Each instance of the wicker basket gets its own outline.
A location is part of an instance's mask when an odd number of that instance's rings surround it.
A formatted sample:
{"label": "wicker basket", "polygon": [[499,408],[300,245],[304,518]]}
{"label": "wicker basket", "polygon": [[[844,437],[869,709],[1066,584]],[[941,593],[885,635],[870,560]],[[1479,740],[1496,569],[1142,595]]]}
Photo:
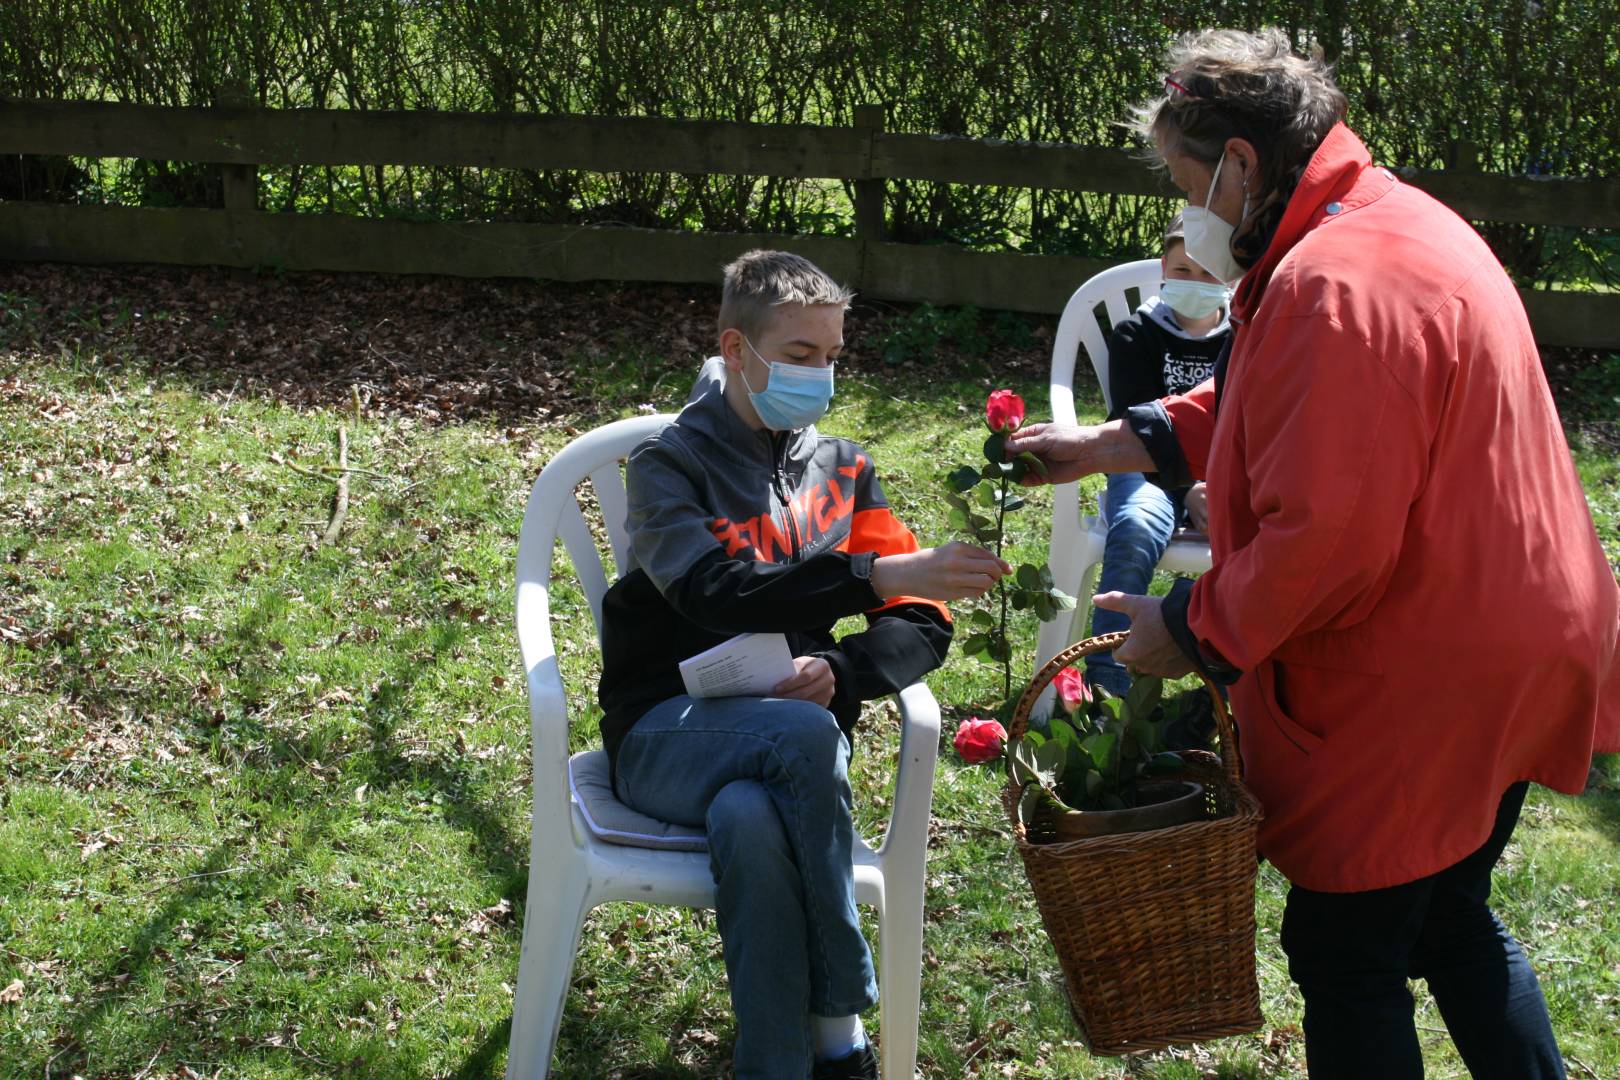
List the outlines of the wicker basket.
{"label": "wicker basket", "polygon": [[[1233,726],[1222,698],[1205,680],[1214,700],[1222,755],[1195,752],[1182,755],[1188,766],[1178,777],[1202,782],[1208,795],[1204,819],[1163,829],[1052,843],[1031,842],[1017,816],[1018,789],[1009,781],[1004,800],[1042,920],[1064,973],[1071,1010],[1091,1051],[1100,1054],[1119,1054],[1255,1031],[1262,1023],[1255,969],[1256,832],[1262,815],[1259,804],[1242,783]],[[1126,639],[1123,633],[1086,639],[1060,652],[1037,673],[1017,703],[1009,736],[1023,736],[1035,701],[1062,668],[1091,653],[1111,650]]]}

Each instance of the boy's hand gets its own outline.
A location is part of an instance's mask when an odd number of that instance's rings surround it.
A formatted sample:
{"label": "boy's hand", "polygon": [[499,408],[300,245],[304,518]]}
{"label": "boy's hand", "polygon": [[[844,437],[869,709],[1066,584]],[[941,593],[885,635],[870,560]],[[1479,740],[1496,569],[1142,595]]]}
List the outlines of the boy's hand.
{"label": "boy's hand", "polygon": [[802,656],[794,659],[796,673],[774,686],[771,692],[772,697],[807,700],[825,708],[829,705],[835,692],[836,682],[833,670],[826,660],[820,657]]}
{"label": "boy's hand", "polygon": [[910,596],[945,601],[982,596],[1001,577],[1012,572],[1012,566],[984,548],[959,541],[954,541],[941,546],[898,555],[879,557],[873,564],[871,579],[874,591],[886,599],[898,596]]}

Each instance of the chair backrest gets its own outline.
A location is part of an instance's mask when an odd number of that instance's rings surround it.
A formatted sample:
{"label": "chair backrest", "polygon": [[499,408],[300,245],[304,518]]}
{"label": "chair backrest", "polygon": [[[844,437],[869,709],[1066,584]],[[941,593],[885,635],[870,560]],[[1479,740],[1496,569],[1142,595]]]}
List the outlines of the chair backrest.
{"label": "chair backrest", "polygon": [[589,478],[605,526],[614,565],[611,574],[624,565],[629,542],[625,524],[627,504],[621,462],[639,442],[674,418],[669,413],[615,421],[578,437],[545,464],[530,493],[521,529],[516,568],[516,622],[531,704],[531,741],[534,757],[534,813],[555,815],[554,820],[566,820],[568,797],[565,773],[568,717],[564,687],[556,659],[550,624],[551,567],[556,541],[561,538],[588,602],[600,638],[603,599],[611,577],[579,500],[579,486]]}
{"label": "chair backrest", "polygon": [[[1074,374],[1078,351],[1084,346],[1101,386],[1105,400],[1112,409],[1108,380],[1107,332],[1134,311],[1126,290],[1137,291],[1137,305],[1159,294],[1162,269],[1158,258],[1128,262],[1098,273],[1079,286],[1065,305],[1054,341],[1049,388],[1050,403],[1054,422],[1076,424],[1073,391]],[[1072,534],[1079,524],[1079,488],[1075,481],[1054,488],[1052,541],[1055,547],[1072,544]],[[1107,331],[1099,321],[1099,306],[1105,312]]]}
{"label": "chair backrest", "polygon": [[[1122,264],[1096,274],[1078,287],[1065,306],[1054,341],[1049,391],[1054,420],[1071,424],[1077,422],[1073,402],[1074,371],[1079,349],[1084,347],[1102,388],[1105,401],[1112,408],[1108,379],[1107,335],[1114,325],[1129,317],[1135,306],[1159,294],[1161,283],[1161,260],[1145,259]],[[1098,319],[1098,308],[1105,311],[1106,327]],[[1133,290],[1138,294],[1133,306],[1127,291]]]}

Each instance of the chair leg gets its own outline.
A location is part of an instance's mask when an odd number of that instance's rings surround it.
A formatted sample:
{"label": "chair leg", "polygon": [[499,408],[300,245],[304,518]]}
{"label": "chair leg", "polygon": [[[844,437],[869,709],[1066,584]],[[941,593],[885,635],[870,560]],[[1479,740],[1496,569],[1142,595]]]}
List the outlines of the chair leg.
{"label": "chair leg", "polygon": [[913,1080],[917,1058],[922,960],[923,912],[922,896],[894,896],[886,890],[884,909],[880,916],[879,976],[881,1029],[880,1072],[883,1080]]}
{"label": "chair leg", "polygon": [[523,932],[519,976],[515,997],[506,1076],[507,1080],[544,1080],[548,1076],[585,917],[591,905],[588,875],[582,865],[569,866],[561,876],[547,873],[540,861],[532,864]]}

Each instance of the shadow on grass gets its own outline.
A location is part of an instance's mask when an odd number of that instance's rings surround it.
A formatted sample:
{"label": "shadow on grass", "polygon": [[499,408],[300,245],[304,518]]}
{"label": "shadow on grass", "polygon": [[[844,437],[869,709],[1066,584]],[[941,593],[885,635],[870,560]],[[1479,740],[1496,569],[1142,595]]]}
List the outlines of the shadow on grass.
{"label": "shadow on grass", "polygon": [[[78,1010],[65,1019],[51,1048],[25,1071],[48,1080],[91,1072],[92,1032],[150,981],[142,976],[171,962],[171,953],[185,949],[176,936],[182,922],[217,925],[257,914],[266,899],[285,888],[286,879],[332,839],[351,808],[300,795],[289,783],[285,770],[308,755],[295,738],[269,729],[254,711],[233,722],[239,735],[270,748],[266,765],[239,764],[239,775],[249,788],[277,794],[297,815],[299,841],[288,846],[260,848],[271,856],[257,867],[237,866],[232,858],[246,840],[238,837],[216,845],[191,871],[147,890],[175,889],[118,954],[88,980],[92,990],[81,998]],[[380,690],[366,706],[365,721],[372,735],[369,750],[350,767],[379,793],[402,783],[424,786],[436,793],[445,822],[472,838],[471,849],[505,897],[526,895],[526,838],[510,831],[502,811],[479,793],[480,779],[468,763],[412,752],[395,737],[396,723],[411,686],[434,669],[455,646],[460,628],[447,623],[431,634],[432,654],[425,662],[403,653],[388,663]],[[122,1053],[132,1041],[142,1047],[134,1055],[172,1061],[209,1061],[228,1067],[275,1053],[299,1071],[324,1076],[343,1068],[291,1043],[238,1037],[227,1043],[167,1008],[143,1016],[144,1028],[134,1035],[121,1029]],[[493,1063],[507,1042],[510,1019],[496,1026],[456,1075],[470,1078],[495,1075]],[[273,618],[257,603],[244,610],[237,627],[241,645],[262,644]],[[199,1008],[214,990],[188,977],[178,995],[187,1012]],[[274,681],[270,670],[253,671],[244,672],[248,695]],[[364,1069],[373,1074],[398,1075],[386,1060],[366,1059]],[[517,953],[518,926],[506,930],[509,952]]]}

